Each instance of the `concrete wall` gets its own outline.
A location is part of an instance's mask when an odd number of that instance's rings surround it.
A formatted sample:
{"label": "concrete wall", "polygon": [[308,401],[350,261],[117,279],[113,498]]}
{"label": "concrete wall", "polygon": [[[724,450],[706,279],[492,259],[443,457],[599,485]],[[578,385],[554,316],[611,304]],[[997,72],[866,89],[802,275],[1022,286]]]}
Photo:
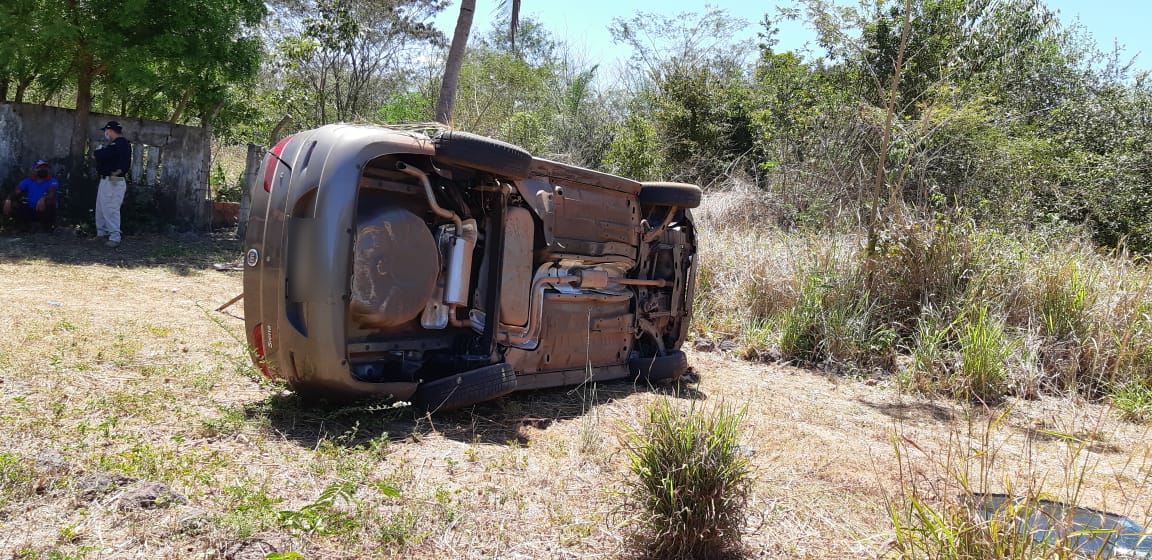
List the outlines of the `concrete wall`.
{"label": "concrete wall", "polygon": [[70,147],[74,110],[18,103],[0,103],[0,193],[8,192],[27,173],[37,158],[49,161],[65,192],[66,214],[81,221],[90,215],[98,180],[91,152],[104,144],[101,128],[108,120],[118,120],[133,148],[132,168],[129,178],[129,193],[125,203],[124,222],[198,230],[207,229],[211,218],[209,201],[210,139],[207,129],[96,113],[89,116],[87,148],[82,156],[86,172],[79,176],[70,176],[72,157]]}

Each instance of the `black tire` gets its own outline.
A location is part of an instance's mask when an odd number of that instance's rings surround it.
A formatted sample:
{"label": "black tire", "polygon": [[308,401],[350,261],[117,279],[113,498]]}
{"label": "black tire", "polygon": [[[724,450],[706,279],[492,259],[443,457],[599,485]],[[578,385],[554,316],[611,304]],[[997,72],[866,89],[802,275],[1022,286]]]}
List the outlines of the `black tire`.
{"label": "black tire", "polygon": [[646,182],[641,184],[641,190],[638,196],[640,204],[644,206],[673,206],[690,209],[698,207],[702,200],[702,190],[696,185],[682,183],[660,182]]}
{"label": "black tire", "polygon": [[494,399],[512,392],[516,386],[516,376],[511,364],[495,364],[420,384],[412,397],[412,404],[416,407],[429,412],[438,412],[456,409]]}
{"label": "black tire", "polygon": [[432,140],[436,150],[436,159],[452,165],[457,165],[513,179],[522,179],[529,176],[533,157],[529,152],[517,146],[482,136],[459,131],[443,131]]}
{"label": "black tire", "polygon": [[688,364],[686,354],[681,351],[671,351],[667,355],[629,359],[629,368],[634,380],[656,382],[677,379],[688,371]]}

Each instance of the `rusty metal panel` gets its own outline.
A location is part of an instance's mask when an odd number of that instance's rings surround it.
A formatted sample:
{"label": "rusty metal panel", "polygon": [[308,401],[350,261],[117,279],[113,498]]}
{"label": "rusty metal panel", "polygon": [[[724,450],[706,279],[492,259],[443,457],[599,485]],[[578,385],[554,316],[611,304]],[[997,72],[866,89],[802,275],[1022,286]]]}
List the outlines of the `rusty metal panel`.
{"label": "rusty metal panel", "polygon": [[640,217],[636,197],[630,194],[555,178],[552,201],[555,216],[552,231],[557,247],[554,251],[563,253],[584,255],[596,257],[620,257],[630,260],[636,259]]}
{"label": "rusty metal panel", "polygon": [[573,295],[554,293],[546,295],[539,346],[535,350],[509,349],[505,359],[520,373],[532,373],[579,368],[587,366],[595,367],[626,364],[634,341],[633,325],[634,317],[630,312],[630,298],[597,294],[585,294]]}
{"label": "rusty metal panel", "polygon": [[530,211],[524,208],[515,207],[508,209],[505,220],[505,231],[501,279],[500,320],[503,324],[515,326],[525,326],[529,318],[529,306],[533,276],[533,255],[535,224]]}

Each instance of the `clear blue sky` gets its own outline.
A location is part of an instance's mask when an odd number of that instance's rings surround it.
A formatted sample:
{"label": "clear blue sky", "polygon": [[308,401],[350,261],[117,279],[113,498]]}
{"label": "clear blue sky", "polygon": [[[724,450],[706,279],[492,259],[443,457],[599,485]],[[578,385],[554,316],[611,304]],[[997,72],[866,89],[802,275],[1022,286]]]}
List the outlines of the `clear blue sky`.
{"label": "clear blue sky", "polygon": [[[749,20],[746,38],[753,39],[759,28],[758,24],[764,13],[775,13],[775,6],[789,3],[751,1],[707,2],[703,0],[522,0],[522,16],[538,19],[553,35],[586,56],[587,60],[604,62],[605,68],[628,56],[627,48],[613,43],[607,29],[613,18],[626,18],[639,11],[673,14],[684,12],[703,12],[706,4],[722,7],[732,15]],[[1066,25],[1078,19],[1092,34],[1099,48],[1109,49],[1115,40],[1119,41],[1128,56],[1138,56],[1136,68],[1152,69],[1152,3],[1118,0],[1045,0],[1046,4],[1055,11]],[[815,35],[798,23],[782,27],[778,37],[780,50],[799,49]],[[499,0],[478,0],[473,33],[486,33],[495,19]],[[454,2],[436,21],[438,27],[450,36],[458,13],[458,2]],[[856,5],[851,3],[840,0],[843,5]]]}

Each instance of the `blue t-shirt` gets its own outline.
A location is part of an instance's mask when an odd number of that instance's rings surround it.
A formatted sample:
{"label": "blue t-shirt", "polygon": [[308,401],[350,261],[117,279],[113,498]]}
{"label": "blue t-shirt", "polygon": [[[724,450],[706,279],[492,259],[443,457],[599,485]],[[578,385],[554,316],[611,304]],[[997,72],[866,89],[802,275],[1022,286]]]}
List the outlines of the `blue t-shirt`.
{"label": "blue t-shirt", "polygon": [[31,177],[23,179],[18,185],[17,190],[27,192],[27,206],[34,209],[39,200],[52,189],[59,189],[59,183],[57,179],[51,177],[44,179]]}

